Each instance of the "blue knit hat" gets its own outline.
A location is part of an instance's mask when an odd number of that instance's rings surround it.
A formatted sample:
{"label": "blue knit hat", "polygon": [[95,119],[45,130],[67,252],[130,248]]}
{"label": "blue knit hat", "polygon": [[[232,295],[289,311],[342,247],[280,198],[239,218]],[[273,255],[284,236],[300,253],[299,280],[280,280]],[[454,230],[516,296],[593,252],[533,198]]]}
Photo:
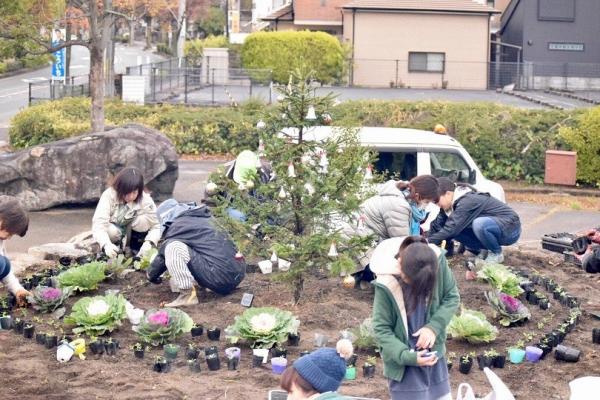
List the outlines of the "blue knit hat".
{"label": "blue knit hat", "polygon": [[346,339],[341,339],[337,345],[337,350],[332,348],[322,348],[300,358],[293,363],[294,369],[320,393],[331,392],[335,392],[339,387],[345,375],[346,369],[346,364],[345,359],[351,356],[353,351],[351,342]]}

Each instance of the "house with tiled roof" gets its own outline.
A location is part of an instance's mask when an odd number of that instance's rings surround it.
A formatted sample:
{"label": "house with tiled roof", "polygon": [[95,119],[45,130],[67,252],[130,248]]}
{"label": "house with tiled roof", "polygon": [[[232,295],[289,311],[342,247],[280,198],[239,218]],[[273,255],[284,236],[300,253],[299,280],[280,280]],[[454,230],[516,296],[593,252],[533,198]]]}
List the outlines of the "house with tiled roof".
{"label": "house with tiled roof", "polygon": [[341,35],[343,26],[342,15],[342,6],[350,1],[348,0],[292,0],[291,2],[274,11],[268,16],[261,19],[270,23],[271,30],[302,30],[323,31],[335,35]]}
{"label": "house with tiled roof", "polygon": [[343,40],[352,47],[352,56],[349,81],[353,85],[379,87],[385,86],[396,87],[429,88],[486,89],[488,85],[491,16],[500,13],[484,0],[348,0],[342,7]]}

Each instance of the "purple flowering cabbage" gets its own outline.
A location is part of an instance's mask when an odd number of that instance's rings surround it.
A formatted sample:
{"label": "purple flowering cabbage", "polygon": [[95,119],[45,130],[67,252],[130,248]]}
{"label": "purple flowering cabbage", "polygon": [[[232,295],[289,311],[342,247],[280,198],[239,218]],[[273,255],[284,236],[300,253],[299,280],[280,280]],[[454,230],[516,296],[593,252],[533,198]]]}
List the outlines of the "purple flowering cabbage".
{"label": "purple flowering cabbage", "polygon": [[499,323],[504,326],[509,326],[521,321],[525,321],[531,317],[530,311],[528,309],[522,302],[515,298],[499,291],[489,291],[485,293],[487,301],[494,310],[495,317],[499,319]]}
{"label": "purple flowering cabbage", "polygon": [[70,288],[62,288],[64,289],[43,286],[39,286],[31,290],[31,295],[27,299],[34,309],[41,312],[49,313],[53,312],[61,306],[71,293]]}

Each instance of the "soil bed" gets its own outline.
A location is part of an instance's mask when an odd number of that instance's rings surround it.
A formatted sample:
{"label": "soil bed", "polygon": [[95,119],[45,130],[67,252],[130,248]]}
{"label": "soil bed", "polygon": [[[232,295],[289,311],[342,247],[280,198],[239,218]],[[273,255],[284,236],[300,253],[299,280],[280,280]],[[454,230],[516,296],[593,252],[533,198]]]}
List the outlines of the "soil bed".
{"label": "soil bed", "polygon": [[[115,356],[93,356],[88,347],[86,360],[74,359],[64,365],[56,361],[55,352],[10,331],[0,331],[0,361],[4,369],[0,379],[3,399],[78,399],[82,398],[103,399],[266,399],[268,390],[277,388],[279,379],[270,371],[270,363],[260,368],[252,368],[251,350],[243,346],[240,364],[237,371],[228,371],[223,351],[227,346],[222,333],[220,343],[208,341],[205,328],[215,326],[225,329],[244,308],[239,303],[244,292],[255,293],[253,307],[273,305],[292,311],[300,320],[301,341],[298,347],[288,347],[288,358],[293,362],[302,350],[313,350],[315,332],[329,335],[332,347],[341,330],[355,327],[371,313],[372,292],[342,288],[341,280],[311,278],[306,282],[303,300],[293,307],[291,291],[284,283],[271,282],[267,276],[251,273],[236,292],[224,298],[207,292],[200,294],[200,306],[183,308],[195,321],[205,326],[203,337],[192,338],[189,333],[176,342],[184,348],[191,342],[203,347],[218,345],[222,369],[211,373],[203,361],[200,374],[191,372],[181,351],[169,373],[157,373],[152,370],[154,357],[164,352],[159,348],[147,350],[144,359],[137,359],[130,347],[138,340],[128,321],[111,336],[121,343]],[[592,327],[600,327],[600,322],[585,314],[581,322],[566,338],[564,344],[582,350],[582,358],[577,364],[571,364],[555,361],[553,352],[538,364],[526,363],[512,366],[507,360],[506,368],[494,370],[520,399],[537,398],[569,399],[568,381],[586,375],[600,375],[599,345],[592,344]],[[507,264],[529,270],[534,269],[554,279],[572,294],[578,296],[584,310],[590,307],[589,302],[600,298],[600,286],[595,276],[587,275],[575,266],[562,263],[549,263],[550,258],[514,253],[507,258]],[[533,331],[536,343],[540,336],[549,331],[567,316],[568,309],[551,300],[552,306],[547,312],[528,304],[533,318],[523,326],[510,328],[499,327],[500,333],[497,340],[489,345],[474,345],[450,339],[447,348],[458,356],[472,351],[478,354],[491,348],[503,353],[526,333]],[[119,289],[135,306],[146,309],[155,308],[174,297],[166,283],[155,285],[147,283],[143,274],[136,272],[114,282],[104,282],[98,290],[87,295],[101,294],[107,289]],[[382,375],[382,362],[378,360],[374,379],[364,379],[361,368],[368,354],[358,352],[357,380],[344,382],[340,390],[343,394],[388,399],[386,380]],[[492,312],[482,293],[490,287],[484,283],[465,280],[464,257],[454,257],[451,262],[460,290],[463,303],[469,308],[482,311],[491,319]],[[460,375],[456,358],[450,376],[454,395],[459,382],[470,382],[479,396],[486,394],[490,389],[483,373],[475,363],[469,375]],[[30,321],[36,316],[36,332],[56,330],[47,326],[49,317],[28,309],[25,316],[18,310],[12,314]],[[544,317],[549,318],[552,313],[554,317],[541,330],[536,326]],[[77,299],[79,295],[68,300],[67,311]]]}

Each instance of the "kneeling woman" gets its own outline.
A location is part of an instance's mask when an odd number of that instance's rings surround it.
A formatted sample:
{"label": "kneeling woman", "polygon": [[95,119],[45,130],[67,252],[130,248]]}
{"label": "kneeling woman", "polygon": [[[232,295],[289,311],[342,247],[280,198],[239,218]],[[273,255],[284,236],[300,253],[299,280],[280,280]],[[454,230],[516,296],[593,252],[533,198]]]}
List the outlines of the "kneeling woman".
{"label": "kneeling woman", "polygon": [[144,179],[140,170],[133,167],[127,167],[120,171],[109,188],[105,190],[101,196],[93,217],[92,228],[93,237],[108,257],[113,258],[119,253],[124,238],[127,238],[125,245],[136,251],[141,256],[157,244],[160,237],[160,226],[155,204],[150,195],[144,191]]}
{"label": "kneeling woman", "polygon": [[147,272],[148,279],[154,283],[161,283],[160,276],[168,270],[171,280],[171,287],[173,291],[181,293],[176,300],[164,306],[174,307],[198,304],[197,296],[194,287],[195,282],[202,287],[207,288],[221,295],[226,295],[233,291],[245,277],[246,265],[242,258],[236,258],[237,251],[234,244],[226,234],[217,228],[208,208],[204,206],[192,208],[180,214],[168,225],[163,233],[158,255],[156,256]]}

